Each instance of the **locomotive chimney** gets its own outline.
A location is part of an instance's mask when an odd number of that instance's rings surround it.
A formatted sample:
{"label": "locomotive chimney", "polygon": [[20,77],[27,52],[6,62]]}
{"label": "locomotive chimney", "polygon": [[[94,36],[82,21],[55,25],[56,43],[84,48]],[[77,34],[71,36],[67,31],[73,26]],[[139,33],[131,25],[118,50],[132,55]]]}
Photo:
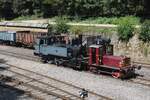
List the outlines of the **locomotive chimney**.
{"label": "locomotive chimney", "polygon": [[79,42],[81,46],[82,44],[82,34],[80,34],[79,37]]}

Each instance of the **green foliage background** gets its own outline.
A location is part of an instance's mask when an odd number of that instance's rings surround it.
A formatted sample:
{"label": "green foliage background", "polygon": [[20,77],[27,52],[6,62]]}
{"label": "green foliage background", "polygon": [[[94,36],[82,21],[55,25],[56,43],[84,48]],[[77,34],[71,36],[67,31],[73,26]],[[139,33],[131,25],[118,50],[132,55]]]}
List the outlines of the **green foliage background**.
{"label": "green foliage background", "polygon": [[148,0],[0,0],[0,17],[2,18],[11,19],[19,16],[36,15],[36,14],[43,17],[49,17],[53,16],[64,15],[71,16],[71,18],[78,18],[78,17],[82,18],[93,17],[97,17],[101,16],[102,17],[123,16],[129,15],[144,16],[149,16],[150,7],[149,6],[150,1]]}
{"label": "green foliage background", "polygon": [[146,20],[142,25],[141,27],[141,31],[139,35],[139,39],[143,41],[144,42],[145,42],[149,43],[150,41],[150,20]]}
{"label": "green foliage background", "polygon": [[130,39],[131,38],[133,37],[133,33],[134,29],[135,26],[133,25],[135,25],[131,17],[129,15],[128,17],[122,18],[119,23],[119,25],[117,29],[118,30],[118,34],[119,40],[120,40],[127,43]]}

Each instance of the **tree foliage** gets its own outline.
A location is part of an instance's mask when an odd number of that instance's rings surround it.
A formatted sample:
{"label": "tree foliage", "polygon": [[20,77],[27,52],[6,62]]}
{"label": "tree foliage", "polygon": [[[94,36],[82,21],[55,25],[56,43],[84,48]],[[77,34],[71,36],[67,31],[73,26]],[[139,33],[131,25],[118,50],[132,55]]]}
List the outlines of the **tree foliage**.
{"label": "tree foliage", "polygon": [[56,20],[56,27],[55,25],[56,34],[63,34],[61,33],[66,34],[67,34],[69,30],[70,26],[69,28],[69,25],[67,25],[67,19],[66,21],[65,17],[58,17]]}
{"label": "tree foliage", "polygon": [[31,15],[37,13],[43,13],[43,16],[46,17],[58,15],[64,15],[80,17],[107,16],[107,17],[116,16],[133,15],[137,15],[142,16],[144,12],[144,14],[149,14],[149,12],[150,8],[148,4],[150,2],[147,0],[0,0],[0,17],[9,18],[11,18],[24,15]]}
{"label": "tree foliage", "polygon": [[141,31],[139,35],[139,39],[143,41],[144,42],[150,42],[150,21],[148,20],[147,20],[142,24],[141,29]]}
{"label": "tree foliage", "polygon": [[123,18],[122,19],[120,22],[117,30],[118,30],[118,34],[119,40],[120,40],[127,43],[130,39],[131,38],[133,37],[134,25],[130,19],[130,15],[129,17]]}

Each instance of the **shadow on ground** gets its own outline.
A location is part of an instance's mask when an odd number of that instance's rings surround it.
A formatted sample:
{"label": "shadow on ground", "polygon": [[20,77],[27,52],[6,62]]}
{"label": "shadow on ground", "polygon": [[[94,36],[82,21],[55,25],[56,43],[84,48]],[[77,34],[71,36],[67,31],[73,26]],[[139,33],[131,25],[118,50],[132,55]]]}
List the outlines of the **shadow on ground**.
{"label": "shadow on ground", "polygon": [[[25,92],[16,88],[13,87],[5,84],[6,83],[1,84],[3,83],[0,83],[0,100],[20,100],[18,99],[22,100],[21,97],[23,97]],[[25,99],[25,98],[24,97],[24,99]]]}
{"label": "shadow on ground", "polygon": [[13,77],[8,77],[7,76],[7,79],[5,75],[3,75],[5,70],[6,70],[10,67],[4,64],[8,61],[3,60],[5,59],[0,59],[0,100],[27,100],[29,98],[26,94],[25,96],[25,92],[22,90],[16,88],[7,84],[7,83],[11,82],[12,78]]}

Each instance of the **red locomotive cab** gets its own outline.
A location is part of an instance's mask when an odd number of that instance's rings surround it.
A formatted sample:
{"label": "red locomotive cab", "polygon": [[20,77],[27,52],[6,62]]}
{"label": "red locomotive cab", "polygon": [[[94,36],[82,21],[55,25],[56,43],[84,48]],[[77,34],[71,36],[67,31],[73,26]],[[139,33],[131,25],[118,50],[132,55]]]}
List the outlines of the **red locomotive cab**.
{"label": "red locomotive cab", "polygon": [[89,65],[101,65],[103,61],[101,60],[103,60],[103,56],[106,55],[113,55],[113,45],[101,46],[103,45],[91,45],[89,48]]}
{"label": "red locomotive cab", "polygon": [[102,58],[104,51],[102,46],[100,45],[91,45],[89,48],[89,65],[101,65],[102,63]]}

